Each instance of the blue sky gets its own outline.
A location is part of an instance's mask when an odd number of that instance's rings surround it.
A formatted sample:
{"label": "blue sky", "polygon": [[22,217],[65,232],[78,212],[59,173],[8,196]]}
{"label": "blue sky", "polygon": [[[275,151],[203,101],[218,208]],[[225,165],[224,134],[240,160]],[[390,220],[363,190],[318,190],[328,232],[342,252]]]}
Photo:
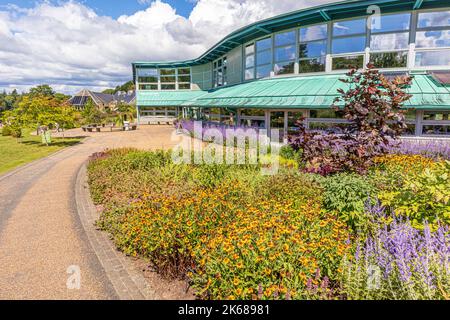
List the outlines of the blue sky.
{"label": "blue sky", "polygon": [[[78,2],[85,4],[95,10],[100,15],[106,15],[115,18],[125,14],[130,15],[148,6],[151,1],[140,0],[81,0]],[[191,0],[166,0],[164,1],[176,9],[178,14],[187,18],[195,5],[195,1]],[[14,4],[23,8],[33,8],[38,0],[0,0],[0,5]],[[58,3],[62,1],[51,0],[50,2]]]}
{"label": "blue sky", "polygon": [[26,91],[39,84],[49,84],[57,91],[71,94],[86,88],[98,91],[113,87],[132,79],[131,62],[138,61],[185,60],[198,57],[221,39],[236,29],[257,21],[290,11],[341,0],[0,0],[0,89]]}

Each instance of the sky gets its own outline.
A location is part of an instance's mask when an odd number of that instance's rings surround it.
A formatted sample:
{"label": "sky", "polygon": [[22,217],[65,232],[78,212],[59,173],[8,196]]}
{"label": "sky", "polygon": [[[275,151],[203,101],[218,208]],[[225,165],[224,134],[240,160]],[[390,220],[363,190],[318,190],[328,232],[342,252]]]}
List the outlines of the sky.
{"label": "sky", "polygon": [[131,62],[136,61],[182,60],[196,58],[232,31],[256,21],[290,11],[337,1],[335,0],[0,0],[0,90],[10,91],[16,88],[20,93],[40,84],[49,84],[58,92],[73,94],[84,88],[100,91],[123,83],[132,79]]}

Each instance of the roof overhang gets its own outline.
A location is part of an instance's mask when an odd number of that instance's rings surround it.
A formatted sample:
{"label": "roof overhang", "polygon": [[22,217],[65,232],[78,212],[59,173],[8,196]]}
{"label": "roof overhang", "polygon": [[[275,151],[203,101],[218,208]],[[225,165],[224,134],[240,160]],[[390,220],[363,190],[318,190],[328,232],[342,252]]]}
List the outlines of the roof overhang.
{"label": "roof overhang", "polygon": [[168,68],[185,67],[198,65],[213,61],[216,58],[226,52],[256,38],[285,29],[327,21],[369,15],[373,13],[367,10],[368,6],[375,5],[380,7],[382,13],[392,13],[409,10],[440,8],[449,6],[448,0],[350,0],[336,3],[308,8],[281,15],[254,23],[239,29],[233,32],[224,38],[198,58],[189,60],[181,61],[143,62],[136,62],[132,64],[134,73],[137,66],[141,67],[156,68]]}

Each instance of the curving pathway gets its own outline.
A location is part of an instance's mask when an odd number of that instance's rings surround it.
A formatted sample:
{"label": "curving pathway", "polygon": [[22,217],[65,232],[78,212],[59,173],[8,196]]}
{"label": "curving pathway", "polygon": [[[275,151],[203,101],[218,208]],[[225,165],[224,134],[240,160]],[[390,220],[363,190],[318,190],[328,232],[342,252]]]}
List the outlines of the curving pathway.
{"label": "curving pathway", "polygon": [[[178,141],[171,141],[172,127],[155,126],[153,127],[141,127],[139,131],[125,132],[113,132],[91,133],[82,143],[15,170],[0,177],[0,299],[118,299],[124,297],[111,282],[109,271],[104,266],[86,233],[79,215],[75,198],[77,175],[90,154],[107,148],[132,147],[147,149],[171,148]],[[67,282],[70,276],[66,271],[73,266],[79,267],[81,284],[79,289],[68,289]],[[72,130],[65,135],[82,135],[81,130]],[[126,298],[135,298],[133,295]]]}

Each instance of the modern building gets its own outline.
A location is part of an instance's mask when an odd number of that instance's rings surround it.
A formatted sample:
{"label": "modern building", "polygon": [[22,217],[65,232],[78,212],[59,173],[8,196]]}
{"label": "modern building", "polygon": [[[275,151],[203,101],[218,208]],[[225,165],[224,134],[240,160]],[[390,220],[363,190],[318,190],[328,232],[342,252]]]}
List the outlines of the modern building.
{"label": "modern building", "polygon": [[124,92],[118,92],[114,94],[108,94],[95,92],[88,90],[84,89],[73,96],[69,101],[71,105],[79,110],[84,109],[88,101],[92,101],[97,108],[101,110],[105,110],[109,109],[114,111],[116,107],[119,103],[130,104],[135,104],[136,95],[134,91]]}
{"label": "modern building", "polygon": [[346,1],[297,11],[258,22],[234,31],[198,58],[185,61],[139,62],[132,64],[137,91],[136,101],[141,125],[159,118],[191,117],[233,125],[249,125],[267,128],[281,128],[286,134],[300,117],[305,117],[307,126],[313,130],[345,125],[347,120],[330,108],[339,88],[345,88],[346,84],[339,81],[352,65],[363,68],[371,61],[388,77],[410,74],[414,76],[413,85],[406,90],[414,96],[407,104],[408,112],[409,134],[420,135],[450,135],[450,0],[363,0],[359,1]]}

